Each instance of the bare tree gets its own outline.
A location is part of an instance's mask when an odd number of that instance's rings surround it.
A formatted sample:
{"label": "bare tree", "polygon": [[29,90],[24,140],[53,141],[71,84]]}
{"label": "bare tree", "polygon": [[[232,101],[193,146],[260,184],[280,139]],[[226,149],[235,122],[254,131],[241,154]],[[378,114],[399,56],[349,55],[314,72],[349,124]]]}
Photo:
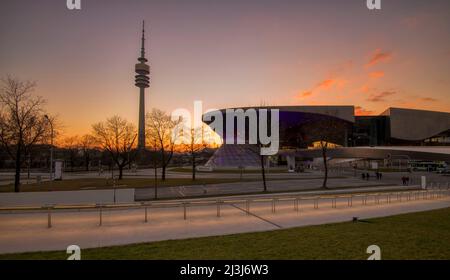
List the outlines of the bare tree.
{"label": "bare tree", "polygon": [[80,150],[80,139],[78,135],[73,136],[67,137],[63,139],[63,146],[65,150],[68,155],[68,160],[70,164],[70,171],[72,172],[74,171],[74,167],[77,156]]}
{"label": "bare tree", "polygon": [[[263,182],[263,191],[266,192],[267,192],[267,184],[266,175],[265,166],[266,162],[265,157],[260,151],[260,155],[261,171]],[[260,143],[259,148],[259,150],[261,150],[262,146]]]}
{"label": "bare tree", "polygon": [[157,148],[159,149],[162,169],[162,180],[164,181],[166,178],[166,169],[172,158],[174,151],[175,143],[177,135],[173,135],[174,128],[178,125],[179,121],[173,121],[170,115],[166,114],[165,112],[158,109],[153,109],[151,113],[147,113],[146,118],[148,142],[156,142]]}
{"label": "bare tree", "polygon": [[92,135],[88,134],[82,136],[79,143],[81,144],[79,145],[83,153],[84,158],[85,170],[88,171],[89,171],[91,157],[91,153],[92,151],[95,147],[95,139]]}
{"label": "bare tree", "polygon": [[30,154],[33,145],[43,142],[49,129],[49,125],[46,119],[44,110],[45,100],[39,96],[33,96],[32,93],[37,85],[33,82],[28,81],[24,82],[10,76],[2,80],[0,95],[0,142],[3,147],[11,158],[15,161],[15,175],[14,188],[15,192],[20,192],[20,176],[22,163],[27,159],[24,155]]}
{"label": "bare tree", "polygon": [[203,127],[199,127],[195,128],[191,128],[188,130],[189,132],[186,138],[183,142],[183,150],[187,152],[190,156],[191,157],[192,171],[192,180],[196,180],[196,163],[198,154],[203,151],[206,147],[207,146],[205,142],[203,140]]}
{"label": "bare tree", "polygon": [[[265,166],[267,157],[261,153],[261,149],[265,146],[263,144],[259,143],[255,147],[255,149],[251,148],[254,146],[250,145],[248,149],[248,150],[253,153],[257,155],[260,159],[261,168],[261,172],[263,184],[263,191],[266,192],[267,192],[267,183]],[[241,169],[245,167],[243,166],[238,167]]]}
{"label": "bare tree", "polygon": [[331,146],[334,146],[335,143],[342,143],[346,141],[345,136],[344,130],[347,129],[345,122],[331,117],[324,117],[323,119],[316,122],[312,122],[305,125],[303,128],[310,135],[312,135],[310,140],[317,141],[320,149],[321,149],[324,167],[324,178],[322,186],[323,188],[327,189],[328,173],[328,151]]}
{"label": "bare tree", "polygon": [[109,153],[113,161],[119,167],[119,180],[121,180],[123,176],[123,169],[129,162],[133,160],[136,155],[135,143],[137,135],[137,131],[134,125],[119,116],[113,116],[105,121],[93,125],[93,135],[100,146]]}
{"label": "bare tree", "polygon": [[152,151],[152,159],[154,170],[154,199],[157,200],[158,198],[158,174],[157,170],[158,166],[158,161],[157,154],[159,150],[159,147],[157,143],[157,139],[153,137],[152,141],[149,141],[149,143],[147,143],[147,147]]}

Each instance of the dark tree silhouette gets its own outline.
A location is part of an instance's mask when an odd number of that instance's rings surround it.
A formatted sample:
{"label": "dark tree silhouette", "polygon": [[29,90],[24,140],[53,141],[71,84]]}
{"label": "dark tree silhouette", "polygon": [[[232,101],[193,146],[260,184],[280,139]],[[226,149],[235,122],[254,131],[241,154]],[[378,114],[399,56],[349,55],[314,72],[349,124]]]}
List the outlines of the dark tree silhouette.
{"label": "dark tree silhouette", "polygon": [[303,126],[306,135],[311,135],[306,140],[310,144],[313,142],[318,142],[322,155],[324,167],[324,178],[322,186],[323,188],[327,189],[328,175],[328,151],[330,147],[334,144],[343,143],[346,141],[344,132],[347,128],[346,123],[341,120],[331,117],[323,117],[321,120],[309,122]]}
{"label": "dark tree silhouette", "polygon": [[86,171],[90,171],[89,169],[91,158],[91,153],[95,147],[95,138],[91,135],[87,134],[82,136],[79,142],[79,145],[83,153],[84,159],[85,169]]}
{"label": "dark tree silhouette", "polygon": [[63,141],[63,145],[65,153],[68,157],[68,160],[70,164],[70,171],[73,172],[74,170],[75,163],[78,153],[80,149],[80,138],[76,135],[74,136],[66,137]]}
{"label": "dark tree silhouette", "polygon": [[197,158],[198,154],[202,152],[206,147],[206,145],[203,141],[203,136],[202,138],[203,131],[203,127],[200,127],[196,128],[191,128],[188,136],[185,140],[184,148],[183,150],[189,154],[191,158],[192,172],[192,180],[196,180],[196,166]]}
{"label": "dark tree silhouette", "polygon": [[39,143],[43,143],[48,135],[50,128],[49,124],[46,118],[44,109],[45,101],[42,97],[31,95],[37,85],[31,81],[24,82],[10,76],[6,77],[8,78],[3,79],[0,91],[0,143],[7,153],[15,162],[15,173],[14,188],[15,192],[20,192],[20,180],[21,166],[26,159],[25,155],[30,155],[32,147]]}
{"label": "dark tree silhouette", "polygon": [[136,154],[135,143],[137,136],[137,131],[134,125],[126,120],[118,116],[113,116],[105,122],[101,122],[93,125],[93,136],[95,137],[96,141],[103,149],[109,153],[113,161],[119,167],[119,180],[121,180],[123,176],[123,169],[130,161],[134,160]]}
{"label": "dark tree silhouette", "polygon": [[182,120],[172,121],[171,116],[162,111],[157,109],[153,109],[152,112],[146,115],[147,134],[146,132],[148,142],[153,143],[156,141],[157,148],[160,153],[160,158],[162,169],[162,180],[164,181],[166,178],[166,169],[172,158],[174,151],[175,145],[178,135],[173,135],[174,129],[178,124]]}

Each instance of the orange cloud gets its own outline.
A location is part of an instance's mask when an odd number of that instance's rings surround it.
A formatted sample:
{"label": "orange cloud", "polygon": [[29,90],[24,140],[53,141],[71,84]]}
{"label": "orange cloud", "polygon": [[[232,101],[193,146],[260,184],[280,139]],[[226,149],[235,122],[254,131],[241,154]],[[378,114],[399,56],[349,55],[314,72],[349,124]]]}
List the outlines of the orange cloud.
{"label": "orange cloud", "polygon": [[331,88],[336,82],[336,80],[332,79],[327,79],[323,81],[322,81],[317,84],[316,89],[326,89],[324,90]]}
{"label": "orange cloud", "polygon": [[344,87],[347,83],[347,81],[342,79],[335,79],[331,78],[333,79],[327,79],[318,83],[315,88],[314,90],[318,90],[319,89],[324,90],[328,90],[335,86],[335,87],[340,88]]}
{"label": "orange cloud", "polygon": [[298,95],[298,97],[302,98],[310,96],[313,94],[311,91],[303,91],[305,92],[300,92]]}
{"label": "orange cloud", "polygon": [[380,93],[374,94],[372,94],[367,100],[367,101],[372,102],[384,102],[386,101],[386,97],[388,97],[396,94],[396,92],[394,91],[385,91]]}
{"label": "orange cloud", "polygon": [[384,77],[385,73],[382,71],[377,71],[369,73],[369,77],[373,79],[375,79],[379,78]]}
{"label": "orange cloud", "polygon": [[319,82],[310,90],[300,92],[297,96],[297,97],[302,98],[308,97],[313,95],[314,94],[318,91],[327,91],[333,88],[343,88],[348,82],[347,80],[335,78],[330,78]]}
{"label": "orange cloud", "polygon": [[368,85],[363,85],[360,89],[361,92],[365,93],[369,92],[370,88]]}
{"label": "orange cloud", "polygon": [[356,106],[355,109],[355,115],[360,116],[369,115],[373,115],[375,111],[367,110],[364,108],[360,106]]}
{"label": "orange cloud", "polygon": [[438,100],[434,98],[428,97],[424,97],[420,99],[421,101],[430,102],[437,102]]}
{"label": "orange cloud", "polygon": [[370,67],[382,62],[386,62],[390,60],[392,57],[392,53],[390,52],[383,51],[379,48],[377,48],[372,54],[370,59],[368,63],[367,62],[366,67]]}

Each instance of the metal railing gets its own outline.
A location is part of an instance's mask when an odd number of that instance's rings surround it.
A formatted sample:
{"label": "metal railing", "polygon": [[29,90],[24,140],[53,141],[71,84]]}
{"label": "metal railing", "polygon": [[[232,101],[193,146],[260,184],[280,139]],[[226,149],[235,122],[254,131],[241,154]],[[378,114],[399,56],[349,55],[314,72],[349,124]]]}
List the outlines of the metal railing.
{"label": "metal railing", "polygon": [[39,207],[0,207],[0,213],[5,214],[11,214],[34,211],[33,212],[47,213],[47,227],[52,228],[52,214],[56,212],[71,212],[76,211],[80,212],[84,210],[98,211],[99,220],[98,225],[102,227],[103,221],[103,214],[105,210],[124,210],[143,209],[144,217],[143,221],[147,223],[149,219],[149,210],[153,209],[176,208],[182,208],[183,212],[183,219],[187,220],[189,208],[196,207],[215,206],[217,217],[221,217],[221,211],[224,205],[229,205],[234,206],[237,204],[244,206],[244,211],[247,215],[251,215],[251,205],[265,203],[269,203],[271,208],[271,213],[276,213],[278,204],[282,202],[291,202],[294,211],[299,212],[303,205],[309,202],[315,210],[327,203],[331,204],[332,209],[337,209],[339,200],[346,208],[353,207],[355,203],[359,201],[361,206],[371,205],[388,204],[396,202],[404,202],[420,200],[433,200],[448,197],[450,197],[450,188],[447,183],[447,187],[432,188],[424,190],[417,190],[386,192],[361,193],[357,194],[323,195],[312,196],[290,195],[282,194],[265,197],[253,198],[235,198],[203,200],[168,201],[148,202],[121,204],[97,204],[75,205],[46,205]]}

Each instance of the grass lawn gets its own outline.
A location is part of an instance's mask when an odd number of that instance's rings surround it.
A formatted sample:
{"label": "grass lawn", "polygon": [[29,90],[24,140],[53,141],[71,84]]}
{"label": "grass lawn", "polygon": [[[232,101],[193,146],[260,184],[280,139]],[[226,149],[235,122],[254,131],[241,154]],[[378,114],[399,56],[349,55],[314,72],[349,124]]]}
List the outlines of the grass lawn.
{"label": "grass lawn", "polygon": [[[212,237],[168,241],[93,249],[82,249],[82,259],[245,259],[367,259],[366,248],[373,244],[380,246],[382,259],[450,259],[450,208],[438,210],[400,215],[382,218],[370,219],[365,222],[353,223],[349,222],[256,233],[251,233]],[[0,255],[0,259],[63,259],[67,258],[66,252],[61,251],[55,252]]]}
{"label": "grass lawn", "polygon": [[[110,189],[113,187],[113,183],[112,179],[96,178],[84,178],[82,179],[74,179],[58,181],[53,181],[50,185],[50,182],[46,181],[39,184],[34,183],[32,184],[25,184],[21,185],[21,192],[53,191],[66,191],[88,189]],[[239,178],[199,178],[194,181],[189,178],[168,178],[164,181],[158,180],[158,187],[188,185],[194,185],[240,182]],[[115,183],[121,188],[134,188],[153,187],[155,182],[153,178],[125,178]],[[14,192],[14,187],[11,183],[10,185],[0,186],[0,192]],[[259,178],[255,179],[244,179],[241,181],[252,181],[259,180]]]}

